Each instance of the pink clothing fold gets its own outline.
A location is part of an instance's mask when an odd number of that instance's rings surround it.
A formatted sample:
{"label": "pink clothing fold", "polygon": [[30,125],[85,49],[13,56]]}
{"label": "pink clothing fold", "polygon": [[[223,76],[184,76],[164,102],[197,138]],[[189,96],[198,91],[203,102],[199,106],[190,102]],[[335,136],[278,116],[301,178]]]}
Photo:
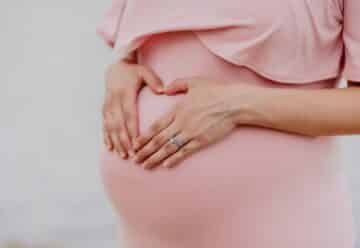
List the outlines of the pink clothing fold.
{"label": "pink clothing fold", "polygon": [[360,0],[274,0],[270,1],[254,0],[248,2],[232,0],[219,1],[215,0],[185,0],[179,1],[157,0],[148,1],[142,0],[114,0],[102,23],[98,26],[97,31],[109,44],[115,48],[120,57],[125,57],[132,51],[139,48],[151,35],[165,32],[185,30],[193,30],[198,37],[211,52],[233,64],[244,66],[273,81],[298,84],[307,83],[340,76],[343,72],[347,80],[360,81],[360,30],[357,26],[360,21],[360,16],[357,12],[360,8]]}

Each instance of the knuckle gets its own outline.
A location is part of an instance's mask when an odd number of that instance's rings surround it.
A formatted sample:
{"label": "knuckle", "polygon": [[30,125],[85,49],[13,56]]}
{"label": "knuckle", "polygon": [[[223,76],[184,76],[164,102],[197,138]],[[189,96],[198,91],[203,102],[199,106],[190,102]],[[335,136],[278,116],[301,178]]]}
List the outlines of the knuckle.
{"label": "knuckle", "polygon": [[198,135],[194,140],[197,145],[208,144],[209,142],[209,138],[207,136],[203,135]]}
{"label": "knuckle", "polygon": [[116,124],[117,125],[111,125],[109,129],[110,130],[113,132],[121,134],[123,129],[122,128],[120,125]]}
{"label": "knuckle", "polygon": [[132,118],[132,113],[129,111],[125,109],[124,111],[123,109],[123,117],[125,121],[129,122]]}
{"label": "knuckle", "polygon": [[113,109],[112,111],[108,111],[107,117],[105,117],[114,122],[118,122],[122,121],[122,114],[120,109]]}
{"label": "knuckle", "polygon": [[102,130],[104,133],[108,133],[110,131],[107,125],[103,124],[102,129]]}
{"label": "knuckle", "polygon": [[122,102],[125,97],[127,94],[127,90],[123,87],[119,87],[116,89],[112,89],[107,93],[108,95],[108,102],[112,103],[117,102]]}
{"label": "knuckle", "polygon": [[116,93],[116,99],[117,97],[120,101],[124,99],[127,93],[128,92],[124,89],[126,88],[120,88]]}
{"label": "knuckle", "polygon": [[106,125],[104,124],[108,125],[111,124],[113,120],[111,120],[113,119],[108,116],[107,116],[103,118],[103,124]]}
{"label": "knuckle", "polygon": [[168,162],[171,166],[169,167],[174,167],[176,165],[182,160],[183,160],[184,156],[183,155],[178,153],[179,154],[174,155],[171,159],[170,158]]}
{"label": "knuckle", "polygon": [[104,118],[111,116],[112,116],[112,115],[114,111],[114,110],[113,106],[109,104],[106,104],[102,106],[101,112]]}
{"label": "knuckle", "polygon": [[191,153],[193,150],[193,148],[191,147],[183,147],[180,151],[179,155],[178,156],[179,158]]}
{"label": "knuckle", "polygon": [[173,167],[180,163],[180,161],[184,160],[184,156],[179,155],[175,157],[171,162],[172,162],[172,166],[170,167]]}
{"label": "knuckle", "polygon": [[[127,90],[127,85],[125,85],[121,82],[119,82],[115,85],[113,85],[108,88],[107,92],[110,98],[117,98],[123,96]],[[121,81],[123,81],[122,79]]]}
{"label": "knuckle", "polygon": [[115,139],[114,143],[117,150],[122,151],[123,151],[123,148],[120,142],[118,141],[120,140]]}
{"label": "knuckle", "polygon": [[168,143],[165,145],[164,144],[164,148],[163,148],[165,153],[172,153],[170,152],[174,151],[174,146],[172,144]]}
{"label": "knuckle", "polygon": [[105,120],[103,123],[103,129],[104,131],[108,131],[108,132],[114,129],[111,127],[113,126],[109,120]]}
{"label": "knuckle", "polygon": [[118,140],[115,138],[116,139],[113,138],[112,140],[114,144],[114,146],[116,150],[120,150],[121,148],[121,147]]}
{"label": "knuckle", "polygon": [[133,119],[129,119],[128,121],[127,119],[127,125],[129,129],[129,131],[133,133],[136,132],[136,124],[134,120]]}
{"label": "knuckle", "polygon": [[163,143],[164,138],[161,136],[154,138],[151,145],[157,147],[162,145]]}
{"label": "knuckle", "polygon": [[103,118],[102,123],[103,128],[105,128],[109,126],[109,120],[107,118]]}
{"label": "knuckle", "polygon": [[150,154],[150,150],[149,147],[145,147],[141,152],[140,154],[139,152],[139,156],[141,159],[145,159]]}
{"label": "knuckle", "polygon": [[123,131],[119,132],[119,137],[121,141],[124,141],[125,139],[125,132],[122,130]]}
{"label": "knuckle", "polygon": [[139,161],[144,161],[148,156],[150,154],[148,150],[147,149],[143,149],[140,153],[138,153],[137,157]]}
{"label": "knuckle", "polygon": [[103,110],[103,117],[106,118],[111,118],[111,119],[115,118],[119,118],[121,115],[121,109],[116,106],[110,106],[112,107],[107,107],[107,108]]}
{"label": "knuckle", "polygon": [[127,134],[123,129],[119,134],[120,140],[121,140],[123,144],[128,144],[128,139]]}
{"label": "knuckle", "polygon": [[187,128],[183,128],[182,135],[184,140],[187,141],[193,137],[194,136],[193,133],[194,132],[192,132],[188,129]]}
{"label": "knuckle", "polygon": [[139,136],[141,137],[137,137],[136,140],[136,142],[137,146],[141,146],[140,147],[144,145],[147,141],[147,137]]}
{"label": "knuckle", "polygon": [[113,112],[112,113],[112,118],[113,118],[115,122],[121,123],[123,120],[122,111],[123,110],[119,109]]}
{"label": "knuckle", "polygon": [[150,131],[153,132],[158,132],[160,129],[160,124],[159,123],[155,123],[150,126]]}

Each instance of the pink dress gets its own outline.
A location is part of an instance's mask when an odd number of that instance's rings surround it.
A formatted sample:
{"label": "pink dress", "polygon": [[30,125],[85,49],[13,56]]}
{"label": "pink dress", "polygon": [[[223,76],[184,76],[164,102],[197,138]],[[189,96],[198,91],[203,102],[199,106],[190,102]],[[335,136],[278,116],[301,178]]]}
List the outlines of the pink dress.
{"label": "pink dress", "polygon": [[[159,168],[152,171],[146,171],[129,160],[123,160],[103,147],[101,151],[101,170],[105,188],[119,218],[121,236],[126,248],[206,248],[352,248],[355,240],[350,196],[338,152],[338,143],[334,137],[309,137],[263,128],[246,126],[238,128],[227,138],[194,154],[173,170]],[[151,67],[167,84],[178,77],[204,76],[217,79],[221,82],[236,80],[240,83],[247,83],[261,87],[290,87],[302,89],[329,88],[336,87],[338,78],[342,74],[349,80],[360,81],[360,29],[355,28],[360,19],[356,9],[360,10],[360,0],[303,0],[199,1],[131,0],[126,1],[116,0],[98,29],[99,34],[113,47],[120,57],[124,57],[137,48],[140,63]],[[144,130],[183,96],[154,96],[147,87],[140,92],[139,103],[140,131]]]}

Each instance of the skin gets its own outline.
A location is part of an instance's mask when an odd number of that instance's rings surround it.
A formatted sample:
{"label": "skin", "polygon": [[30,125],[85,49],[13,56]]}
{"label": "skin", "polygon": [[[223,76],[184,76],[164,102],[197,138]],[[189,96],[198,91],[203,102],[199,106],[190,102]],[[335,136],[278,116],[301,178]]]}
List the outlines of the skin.
{"label": "skin", "polygon": [[109,150],[117,152],[123,159],[127,159],[130,155],[132,156],[134,152],[132,148],[132,145],[135,139],[139,134],[137,107],[137,96],[142,87],[146,85],[156,94],[161,94],[163,91],[163,84],[153,71],[149,68],[139,65],[132,61],[128,60],[121,60],[110,65],[106,73],[106,87],[104,104],[102,108],[103,122],[103,132],[104,142]]}
{"label": "skin", "polygon": [[[154,92],[170,95],[181,93],[187,93],[184,97],[174,108],[152,124],[146,133],[139,135],[137,129],[136,96],[140,88],[145,83],[139,83],[144,77],[135,77],[139,73],[132,67],[128,67],[121,64],[119,71],[108,70],[107,85],[107,97],[105,102],[110,102],[111,109],[104,107],[105,116],[111,111],[115,117],[104,130],[105,142],[110,150],[115,150],[120,153],[132,150],[131,156],[135,162],[147,169],[153,169],[159,166],[170,168],[174,167],[193,153],[224,138],[235,128],[239,128],[243,125],[250,125],[275,129],[282,131],[312,136],[352,135],[360,133],[360,82],[348,82],[348,88],[314,89],[310,90],[287,88],[266,88],[250,86],[234,82],[225,85],[208,78],[184,78],[173,81],[162,91],[156,91],[155,88],[163,86],[160,81],[149,69],[147,83]],[[168,141],[174,135],[185,143],[179,148]],[[126,143],[126,136],[131,137],[132,143]],[[124,134],[129,130],[129,135]],[[142,72],[148,69],[142,68]]]}

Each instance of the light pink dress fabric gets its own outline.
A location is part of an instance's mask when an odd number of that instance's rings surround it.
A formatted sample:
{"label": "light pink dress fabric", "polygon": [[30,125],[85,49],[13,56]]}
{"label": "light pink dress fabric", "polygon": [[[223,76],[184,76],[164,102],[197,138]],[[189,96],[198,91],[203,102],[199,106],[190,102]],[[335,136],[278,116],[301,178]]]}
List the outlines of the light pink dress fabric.
{"label": "light pink dress fabric", "polygon": [[[360,81],[360,30],[358,26],[360,22],[360,0],[273,0],[269,1],[257,0],[240,1],[234,0],[183,0],[179,1],[159,0],[114,0],[104,20],[98,27],[98,31],[106,40],[109,44],[114,45],[120,56],[124,56],[141,45],[151,34],[168,31],[183,30],[195,30],[196,34],[207,47],[217,55],[235,64],[249,67],[262,75],[278,81],[296,83],[311,82],[339,75],[344,67],[345,77],[351,80]],[[342,66],[341,56],[345,55],[345,66]]]}
{"label": "light pink dress fabric", "polygon": [[[149,172],[127,160],[123,160],[103,147],[101,151],[101,171],[105,188],[117,214],[120,226],[119,235],[126,248],[285,248],[353,248],[355,240],[351,201],[338,150],[337,140],[333,137],[310,137],[257,127],[240,127],[225,139],[192,155],[173,170],[159,168]],[[117,52],[119,56],[126,56],[134,49],[138,50],[140,63],[152,68],[166,84],[179,77],[205,76],[217,79],[222,83],[233,81],[264,87],[289,87],[305,89],[332,88],[337,86],[336,79],[343,70],[347,78],[360,81],[359,69],[360,33],[355,29],[356,15],[352,8],[360,7],[357,0],[324,0],[250,1],[246,4],[235,1],[143,1],[130,0],[126,2],[115,1],[98,31]],[[140,129],[143,133],[149,125],[174,105],[184,95],[170,96],[154,95],[146,86],[138,97]],[[341,24],[344,18],[347,26]]]}

